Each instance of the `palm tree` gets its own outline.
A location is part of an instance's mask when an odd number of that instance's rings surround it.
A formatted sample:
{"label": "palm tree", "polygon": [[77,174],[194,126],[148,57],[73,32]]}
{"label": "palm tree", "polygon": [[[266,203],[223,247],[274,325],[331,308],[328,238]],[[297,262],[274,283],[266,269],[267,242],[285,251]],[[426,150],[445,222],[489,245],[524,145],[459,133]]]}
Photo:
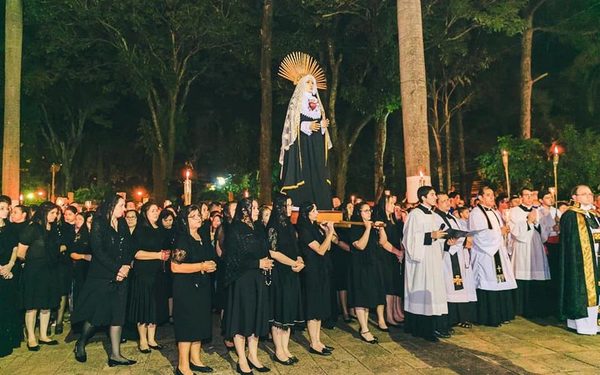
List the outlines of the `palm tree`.
{"label": "palm tree", "polygon": [[22,42],[23,29],[22,0],[6,0],[5,15],[5,94],[4,127],[2,166],[2,192],[15,200],[19,198],[20,144],[20,99],[21,77]]}
{"label": "palm tree", "polygon": [[417,202],[416,191],[420,185],[430,181],[430,157],[428,131],[426,82],[422,25],[421,0],[397,0],[398,37],[399,41],[399,57],[404,144],[404,148],[407,182],[407,197],[409,202]]}

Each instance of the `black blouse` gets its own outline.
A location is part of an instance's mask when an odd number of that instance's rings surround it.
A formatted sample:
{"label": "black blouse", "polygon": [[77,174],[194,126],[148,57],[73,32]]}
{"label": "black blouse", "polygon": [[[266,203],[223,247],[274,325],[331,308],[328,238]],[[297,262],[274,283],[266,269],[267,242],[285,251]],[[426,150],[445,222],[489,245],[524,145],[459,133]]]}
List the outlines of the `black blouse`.
{"label": "black blouse", "polygon": [[269,255],[266,239],[264,233],[260,233],[263,229],[252,228],[240,221],[234,221],[227,229],[225,236],[226,249],[224,253],[225,263],[225,284],[227,285],[238,279],[244,272],[254,269],[259,270],[259,260]]}
{"label": "black blouse", "polygon": [[91,237],[91,249],[92,257],[88,277],[111,279],[115,278],[120,268],[124,265],[130,265],[133,259],[133,250],[130,232],[123,218],[118,220],[117,230],[114,230],[110,224],[106,219],[98,217],[94,219],[92,226]]}

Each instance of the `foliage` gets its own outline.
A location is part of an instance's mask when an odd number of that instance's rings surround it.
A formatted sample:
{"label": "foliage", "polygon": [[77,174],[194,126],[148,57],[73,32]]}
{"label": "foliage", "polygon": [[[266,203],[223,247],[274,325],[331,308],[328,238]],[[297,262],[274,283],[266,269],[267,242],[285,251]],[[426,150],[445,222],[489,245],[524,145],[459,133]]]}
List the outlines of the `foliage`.
{"label": "foliage", "polygon": [[511,192],[515,192],[522,187],[530,187],[538,189],[547,188],[553,185],[551,178],[551,164],[546,155],[546,147],[540,140],[534,138],[525,140],[509,136],[498,137],[497,145],[488,152],[481,155],[477,158],[480,166],[479,172],[481,177],[486,181],[505,190],[506,185],[505,176],[502,158],[502,151],[505,150],[509,152],[509,174],[511,186]]}
{"label": "foliage", "polygon": [[565,198],[569,198],[569,192],[575,186],[581,184],[587,184],[596,192],[600,192],[600,132],[592,129],[578,130],[572,125],[567,125],[558,138],[558,142],[564,151],[560,158],[558,169],[559,196]]}
{"label": "foliage", "polygon": [[79,203],[83,203],[86,201],[94,201],[98,202],[105,198],[107,193],[111,192],[113,190],[108,186],[93,186],[81,188],[74,191],[74,200]]}

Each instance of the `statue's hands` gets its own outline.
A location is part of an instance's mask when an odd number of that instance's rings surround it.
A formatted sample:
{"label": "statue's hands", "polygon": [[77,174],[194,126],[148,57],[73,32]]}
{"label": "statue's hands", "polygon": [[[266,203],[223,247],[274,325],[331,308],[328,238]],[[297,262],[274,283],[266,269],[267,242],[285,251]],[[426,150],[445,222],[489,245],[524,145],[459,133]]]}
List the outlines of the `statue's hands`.
{"label": "statue's hands", "polygon": [[316,132],[320,130],[320,126],[318,122],[315,121],[311,123],[310,127],[311,131]]}
{"label": "statue's hands", "polygon": [[325,118],[321,120],[321,127],[323,128],[327,128],[329,124],[329,120]]}

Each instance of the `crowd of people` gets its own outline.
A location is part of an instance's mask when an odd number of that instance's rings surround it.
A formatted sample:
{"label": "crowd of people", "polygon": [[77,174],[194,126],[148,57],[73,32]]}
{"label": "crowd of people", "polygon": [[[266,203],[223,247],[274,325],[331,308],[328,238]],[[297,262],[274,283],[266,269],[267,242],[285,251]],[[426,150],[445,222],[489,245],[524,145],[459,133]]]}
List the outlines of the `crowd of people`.
{"label": "crowd of people", "polygon": [[[259,359],[258,340],[266,337],[274,343],[273,361],[292,367],[299,359],[289,349],[291,331],[307,329],[310,354],[332,356],[334,348],[321,340],[321,328],[334,328],[340,315],[346,323],[357,319],[360,339],[369,344],[379,343],[371,328],[384,332],[401,327],[411,335],[435,342],[451,336],[455,327],[470,329],[474,323],[498,327],[521,315],[528,318],[555,315],[568,318],[568,326],[581,334],[597,334],[598,295],[587,293],[578,286],[580,273],[598,280],[596,242],[599,223],[590,188],[581,185],[574,189],[572,202],[554,202],[554,194],[523,187],[517,196],[497,195],[486,186],[466,205],[458,192],[442,193],[423,185],[417,192],[419,203],[407,204],[387,191],[376,205],[354,196],[346,201],[334,196],[332,205],[351,226],[318,221],[318,207],[312,202],[295,202],[287,195],[277,194],[270,206],[260,206],[255,199],[245,197],[237,202],[204,202],[182,207],[146,202],[140,207],[118,195],[109,196],[95,211],[84,211],[76,204],[60,206],[48,201],[36,207],[12,206],[9,197],[0,197],[0,356],[8,355],[24,341],[29,351],[60,344],[51,336],[63,333],[66,312],[73,331],[79,335],[73,351],[77,362],[87,361],[86,344],[99,329],[106,329],[110,340],[109,367],[135,364],[120,353],[123,326],[135,325],[139,352],[147,354],[164,348],[157,340],[157,326],[172,323],[178,350],[177,374],[214,371],[201,358],[202,345],[212,340],[214,320],[218,320],[225,347],[237,353],[237,373],[269,372]],[[583,263],[561,243],[562,232],[580,229],[569,242],[583,245]],[[575,224],[560,217],[574,215]],[[294,206],[299,210],[292,224]]]}

